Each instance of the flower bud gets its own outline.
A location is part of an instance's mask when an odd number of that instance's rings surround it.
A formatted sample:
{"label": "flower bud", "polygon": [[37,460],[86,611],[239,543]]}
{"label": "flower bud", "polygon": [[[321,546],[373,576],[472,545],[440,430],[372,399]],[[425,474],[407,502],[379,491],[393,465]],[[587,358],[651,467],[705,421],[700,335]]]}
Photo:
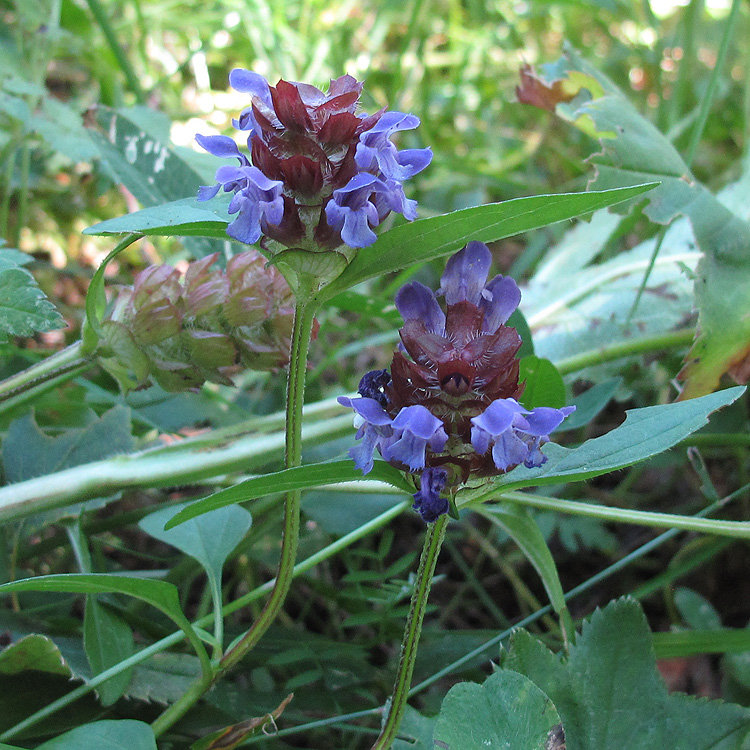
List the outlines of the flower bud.
{"label": "flower bud", "polygon": [[217,253],[190,263],[184,275],[170,265],[152,266],[137,274],[132,287],[120,287],[102,324],[103,338],[102,362],[126,390],[145,385],[150,375],[165,391],[178,391],[199,387],[206,381],[232,385],[231,377],[242,369],[273,370],[288,364],[294,307],[290,289],[280,273],[273,267],[265,268],[265,258],[253,249],[230,258],[225,271],[213,266]]}

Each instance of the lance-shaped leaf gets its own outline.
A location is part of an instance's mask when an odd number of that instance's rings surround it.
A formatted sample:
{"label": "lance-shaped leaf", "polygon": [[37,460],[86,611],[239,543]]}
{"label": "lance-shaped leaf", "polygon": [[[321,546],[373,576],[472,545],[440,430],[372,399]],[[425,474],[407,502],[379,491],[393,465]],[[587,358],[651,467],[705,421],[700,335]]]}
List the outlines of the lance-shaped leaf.
{"label": "lance-shaped leaf", "polygon": [[638,112],[619,89],[593,66],[587,64],[572,49],[567,49],[564,57],[538,75],[524,71],[518,92],[520,100],[550,109],[588,134],[600,139],[602,151],[590,157],[597,170],[592,186],[605,189],[657,180],[662,184],[647,196],[646,214],[655,222],[666,224],[682,213],[690,219],[697,244],[704,254],[698,266],[695,287],[695,299],[699,314],[699,333],[688,356],[681,376],[685,381],[683,400],[716,390],[721,375],[728,372],[737,382],[746,383],[750,377],[750,206],[746,199],[750,176],[747,162],[744,177],[721,202],[695,179],[687,165],[667,137]]}
{"label": "lance-shaped leaf", "polygon": [[276,493],[307,489],[324,485],[367,480],[380,480],[409,493],[413,493],[413,488],[405,481],[401,472],[382,461],[375,461],[373,469],[365,478],[360,470],[355,468],[352,460],[341,460],[292,468],[266,475],[252,478],[192,503],[171,518],[165,526],[170,529],[191,519],[219,508]]}
{"label": "lance-shaped leaf", "polygon": [[36,750],[125,750],[156,750],[156,744],[153,731],[149,725],[141,721],[129,720],[104,720],[88,724],[82,725],[38,746]]}

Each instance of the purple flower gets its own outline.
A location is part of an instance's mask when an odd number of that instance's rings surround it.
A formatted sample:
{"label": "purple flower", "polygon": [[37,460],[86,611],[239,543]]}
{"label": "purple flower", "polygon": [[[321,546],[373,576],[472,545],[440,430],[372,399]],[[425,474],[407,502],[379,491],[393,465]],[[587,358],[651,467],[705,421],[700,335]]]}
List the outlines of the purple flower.
{"label": "purple flower", "polygon": [[425,467],[426,450],[428,446],[434,453],[442,451],[448,438],[441,420],[431,414],[427,408],[421,405],[415,405],[402,408],[391,424],[395,440],[382,447],[383,457],[388,461],[395,461],[409,466],[411,472]]}
{"label": "purple flower", "polygon": [[521,463],[529,468],[540,467],[547,459],[541,451],[540,446],[549,440],[549,434],[561,424],[564,418],[575,410],[574,405],[557,409],[546,407],[538,407],[529,411],[513,399],[497,399],[490,404],[481,415],[472,418],[471,442],[477,453],[484,454],[492,446],[492,459],[497,469],[504,472]]}
{"label": "purple flower", "polygon": [[449,512],[449,500],[440,495],[447,482],[448,472],[443,466],[431,468],[426,468],[421,474],[419,491],[413,495],[415,501],[412,507],[419,512],[423,520],[428,523],[434,522],[439,516]]}
{"label": "purple flower", "polygon": [[362,134],[356,152],[355,159],[357,164],[362,170],[381,174],[388,180],[402,181],[413,176],[428,166],[432,158],[431,149],[411,149],[399,151],[390,140],[390,136],[397,131],[415,129],[421,121],[416,116],[399,112],[386,112],[372,128]]}
{"label": "purple flower", "polygon": [[378,209],[371,199],[373,193],[384,193],[388,191],[387,185],[372,174],[364,172],[354,176],[344,187],[334,191],[332,200],[327,203],[325,212],[328,223],[332,228],[340,232],[342,240],[351,247],[359,248],[373,244],[377,237],[370,227],[378,226],[380,219]]}
{"label": "purple flower", "polygon": [[393,431],[391,426],[392,421],[379,402],[371,398],[358,398],[338,397],[338,404],[351,408],[356,412],[355,425],[358,429],[355,439],[362,440],[360,444],[349,450],[349,455],[354,461],[357,468],[361,470],[363,474],[368,474],[373,468],[374,449],[378,448],[382,455],[385,446],[392,441]]}

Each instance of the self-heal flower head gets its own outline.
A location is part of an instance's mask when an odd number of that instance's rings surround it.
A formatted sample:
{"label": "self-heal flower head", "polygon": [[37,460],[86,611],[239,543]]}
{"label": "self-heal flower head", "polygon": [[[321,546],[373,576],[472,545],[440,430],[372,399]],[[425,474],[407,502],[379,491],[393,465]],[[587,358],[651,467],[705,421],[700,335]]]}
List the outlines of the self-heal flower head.
{"label": "self-heal flower head", "polygon": [[[361,443],[350,452],[365,473],[371,470],[376,449],[387,462],[415,476],[414,508],[428,524],[450,510],[451,498],[463,483],[509,471],[520,464],[532,469],[547,461],[540,449],[575,407],[526,409],[519,401],[525,386],[519,382],[519,364],[516,354],[522,343],[516,331],[505,324],[519,304],[521,292],[513,279],[498,274],[488,280],[492,257],[487,247],[480,242],[472,242],[449,259],[437,294],[417,281],[401,287],[394,301],[405,322],[400,331],[401,349],[394,354],[390,370],[377,370],[363,376],[359,387],[360,399],[339,398],[339,402],[356,410]],[[438,302],[441,295],[445,301],[445,308]]]}
{"label": "self-heal flower head", "polygon": [[[248,156],[240,151],[234,141],[226,136],[196,136],[200,145],[215,156],[238,158],[239,166],[217,170],[217,185],[200,188],[198,200],[209,200],[221,190],[234,194],[229,211],[239,215],[228,227],[229,235],[243,242],[253,243],[262,238],[264,250],[272,254],[291,247],[315,252],[343,247],[358,248],[372,244],[376,238],[374,230],[390,212],[402,213],[407,220],[416,219],[416,202],[406,198],[402,183],[425,168],[433,157],[429,149],[398,150],[390,139],[397,131],[416,129],[420,120],[413,115],[382,110],[370,116],[358,111],[362,84],[348,74],[332,81],[327,92],[307,84],[281,81],[273,88],[261,75],[238,68],[229,73],[231,87],[250,96],[250,103],[232,124],[247,135]],[[338,251],[351,260],[346,249]]]}

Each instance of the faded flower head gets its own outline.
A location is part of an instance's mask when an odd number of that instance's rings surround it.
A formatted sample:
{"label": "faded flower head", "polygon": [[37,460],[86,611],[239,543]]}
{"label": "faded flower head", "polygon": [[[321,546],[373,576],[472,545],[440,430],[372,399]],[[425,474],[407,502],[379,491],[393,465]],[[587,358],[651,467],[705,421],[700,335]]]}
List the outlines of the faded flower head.
{"label": "faded flower head", "polygon": [[357,111],[363,84],[347,74],[332,81],[326,93],[313,86],[281,80],[274,88],[258,73],[236,68],[230,74],[230,84],[235,90],[248,94],[251,102],[234,122],[235,127],[248,133],[249,159],[228,136],[196,136],[200,145],[215,156],[237,158],[238,165],[221,167],[216,173],[217,185],[201,188],[198,200],[208,200],[222,190],[233,194],[228,213],[238,215],[227,227],[228,235],[244,243],[256,243],[263,235],[285,247],[298,247],[310,250],[331,249],[346,245],[355,249],[372,244],[377,239],[373,229],[392,211],[401,213],[409,220],[416,218],[416,202],[405,197],[401,183],[429,165],[432,155],[429,149],[398,150],[390,139],[398,131],[415,129],[420,123],[415,115],[381,110],[370,116]]}
{"label": "faded flower head", "polygon": [[512,278],[498,275],[487,281],[491,260],[489,249],[480,242],[472,242],[448,260],[438,293],[445,298],[445,312],[433,291],[416,281],[399,289],[395,303],[405,322],[400,331],[402,350],[395,352],[390,369],[368,372],[359,383],[359,398],[340,397],[338,402],[355,410],[360,443],[349,452],[363,473],[371,471],[376,448],[386,461],[410,473],[419,474],[419,488],[413,506],[428,523],[449,510],[449,500],[444,496],[471,478],[503,473],[522,463],[529,468],[540,466],[547,460],[540,448],[575,407],[525,409],[518,401],[524,387],[519,382],[519,362],[516,356],[522,342],[515,329],[504,325],[520,301],[520,291]]}
{"label": "faded flower head", "polygon": [[225,270],[211,267],[218,255],[213,254],[189,264],[184,275],[170,265],[150,266],[136,276],[132,287],[121,287],[103,323],[104,343],[112,357],[105,355],[104,364],[126,389],[144,385],[150,375],[166,391],[177,391],[198,387],[207,381],[231,385],[231,376],[241,369],[272,370],[288,363],[294,307],[290,289],[281,274],[273,267],[266,268],[266,259],[254,249],[231,257]]}

